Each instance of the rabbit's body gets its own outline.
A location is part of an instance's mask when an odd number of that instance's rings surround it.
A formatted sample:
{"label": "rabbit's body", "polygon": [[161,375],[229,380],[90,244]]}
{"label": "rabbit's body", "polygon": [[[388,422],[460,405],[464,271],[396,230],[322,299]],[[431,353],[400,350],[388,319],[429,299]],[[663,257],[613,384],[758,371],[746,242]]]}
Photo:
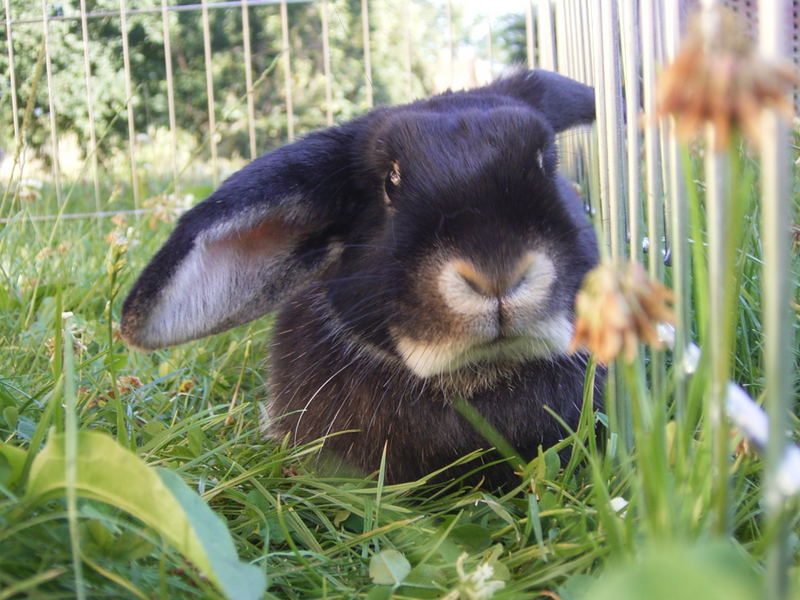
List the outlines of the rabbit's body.
{"label": "rabbit's body", "polygon": [[[387,480],[401,481],[422,476],[488,444],[452,406],[458,397],[468,401],[525,458],[563,437],[563,429],[544,409],[546,405],[572,426],[578,418],[585,362],[566,353],[572,330],[573,301],[581,279],[597,260],[596,240],[573,190],[556,172],[554,132],[594,118],[592,89],[554,74],[534,71],[499,81],[483,89],[443,95],[402,107],[378,109],[345,125],[319,132],[260,158],[229,178],[213,195],[183,216],[176,230],[136,283],[123,309],[123,332],[131,343],[151,349],[220,331],[279,307],[271,353],[271,429],[278,434],[290,433],[295,444],[326,436],[325,450],[365,473],[377,470],[385,445]],[[486,473],[492,484],[506,482],[512,468],[504,465]]]}
{"label": "rabbit's body", "polygon": [[[369,473],[377,469],[386,443],[386,482],[412,481],[455,461],[474,450],[491,446],[459,413],[452,403],[459,397],[468,401],[526,459],[532,458],[541,444],[545,449],[564,437],[564,430],[543,407],[548,406],[573,427],[579,417],[585,362],[569,356],[520,362],[512,366],[489,365],[421,379],[396,362],[364,350],[363,345],[338,328],[322,293],[308,290],[282,310],[275,325],[271,357],[271,429],[278,438],[289,432],[295,443],[309,442],[330,435],[325,444],[328,460],[340,460],[355,472]],[[493,486],[513,481],[511,467],[503,465],[479,472]],[[477,467],[475,462],[448,472],[451,476]],[[498,456],[486,455],[481,461],[497,460]]]}

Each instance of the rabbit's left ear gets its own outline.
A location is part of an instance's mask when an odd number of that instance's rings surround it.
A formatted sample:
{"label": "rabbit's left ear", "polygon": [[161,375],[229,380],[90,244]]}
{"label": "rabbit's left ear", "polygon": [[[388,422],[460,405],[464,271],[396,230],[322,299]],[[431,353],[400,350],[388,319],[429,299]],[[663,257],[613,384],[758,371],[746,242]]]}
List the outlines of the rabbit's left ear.
{"label": "rabbit's left ear", "polygon": [[529,71],[522,71],[505,78],[500,79],[488,86],[488,90],[514,97],[528,104],[544,116],[556,133],[577,125],[592,123],[595,118],[595,96],[593,88],[572,79],[551,71],[537,69]]}
{"label": "rabbit's left ear", "polygon": [[165,347],[219,332],[254,319],[266,313],[318,276],[338,258],[348,218],[357,203],[357,196],[351,189],[350,145],[357,126],[351,125],[322,131],[260,157],[225,181],[212,195],[183,215],[171,236],[138,278],[122,307],[121,334],[131,345],[144,349]]}

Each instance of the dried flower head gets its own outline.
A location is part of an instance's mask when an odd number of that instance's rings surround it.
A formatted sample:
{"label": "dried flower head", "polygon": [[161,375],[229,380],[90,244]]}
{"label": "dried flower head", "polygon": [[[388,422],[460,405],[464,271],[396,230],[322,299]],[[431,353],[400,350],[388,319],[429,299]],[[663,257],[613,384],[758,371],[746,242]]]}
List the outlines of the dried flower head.
{"label": "dried flower head", "polygon": [[178,387],[178,394],[185,394],[192,390],[194,386],[194,382],[192,379],[188,379],[181,382]]}
{"label": "dried flower head", "polygon": [[36,260],[45,260],[55,256],[58,253],[63,255],[69,250],[70,244],[63,242],[55,247],[45,247],[40,250],[36,255]]}
{"label": "dried flower head", "polygon": [[111,246],[113,250],[123,254],[129,248],[129,240],[126,235],[126,232],[119,228],[115,228],[104,236],[104,240]]}
{"label": "dried flower head", "polygon": [[582,346],[594,353],[599,363],[607,364],[622,353],[628,363],[635,359],[639,343],[643,342],[657,349],[663,349],[664,344],[658,334],[657,327],[658,323],[674,323],[675,317],[670,305],[675,300],[672,292],[660,283],[649,278],[645,270],[640,264],[631,262],[622,270],[609,263],[602,263],[588,273],[576,298],[576,315],[575,330],[570,350],[574,352]]}
{"label": "dried flower head", "polygon": [[717,134],[717,150],[728,146],[732,129],[740,129],[757,146],[760,142],[760,120],[762,109],[769,108],[776,110],[788,120],[792,120],[794,112],[789,93],[800,81],[798,74],[790,63],[768,60],[757,53],[742,19],[737,13],[721,7],[701,11],[691,22],[684,42],[674,62],[665,69],[659,81],[657,108],[658,117],[671,113],[675,115],[678,135],[686,140],[694,137],[704,122],[713,123]]}
{"label": "dried flower head", "polygon": [[130,394],[134,389],[141,387],[143,385],[140,379],[136,376],[122,376],[117,379],[117,389],[120,395]]}
{"label": "dried flower head", "polygon": [[128,224],[126,217],[122,214],[116,214],[110,219],[113,224],[118,228],[124,229]]}
{"label": "dried flower head", "polygon": [[[72,346],[74,355],[79,355],[86,351],[88,346],[93,337],[85,329],[74,324],[69,325],[72,336]],[[49,337],[45,342],[45,352],[51,361],[55,357],[56,343],[55,337]]]}

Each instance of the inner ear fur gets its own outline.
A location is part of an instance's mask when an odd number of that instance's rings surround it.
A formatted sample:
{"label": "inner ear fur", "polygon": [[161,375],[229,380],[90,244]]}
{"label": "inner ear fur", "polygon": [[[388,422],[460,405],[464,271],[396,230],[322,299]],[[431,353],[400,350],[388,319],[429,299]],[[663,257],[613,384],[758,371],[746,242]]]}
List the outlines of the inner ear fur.
{"label": "inner ear fur", "polygon": [[129,344],[147,350],[173,345],[222,331],[262,316],[316,278],[338,258],[340,252],[341,222],[347,222],[347,204],[350,197],[346,145],[350,137],[341,127],[317,133],[260,158],[232,176],[213,194],[184,215],[167,241],[137,279],[123,306],[120,332]]}
{"label": "inner ear fur", "polygon": [[[154,259],[151,271],[144,273],[125,302],[121,327],[123,335],[129,343],[143,349],[153,349],[180,343],[222,331],[262,316],[303,285],[308,284],[337,257],[336,245],[312,228],[292,223],[278,217],[268,217],[248,227],[218,231],[211,228],[198,234],[192,247],[168,277],[160,281],[155,290],[147,289],[149,281],[160,275],[156,259],[170,260],[168,253]],[[315,239],[317,244],[306,243]]]}

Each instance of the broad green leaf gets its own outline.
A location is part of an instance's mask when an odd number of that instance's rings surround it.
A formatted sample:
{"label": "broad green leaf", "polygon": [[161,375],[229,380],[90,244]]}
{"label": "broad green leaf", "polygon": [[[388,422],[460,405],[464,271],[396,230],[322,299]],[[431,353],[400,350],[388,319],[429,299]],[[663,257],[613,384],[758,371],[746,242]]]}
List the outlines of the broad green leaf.
{"label": "broad green leaf", "polygon": [[366,600],[389,600],[392,598],[393,588],[389,586],[376,586],[369,590],[366,596]]}
{"label": "broad green leaf", "polygon": [[7,487],[13,486],[17,482],[23,471],[25,461],[27,453],[22,449],[6,444],[0,444],[0,483]]}
{"label": "broad green leaf", "polygon": [[401,583],[411,570],[410,563],[401,552],[391,549],[387,549],[376,554],[370,559],[369,574],[374,584],[397,585]]}
{"label": "broad green leaf", "polygon": [[14,430],[17,425],[19,417],[19,412],[17,407],[12,405],[13,406],[8,406],[3,409],[2,414],[3,418],[9,429]]}
{"label": "broad green leaf", "polygon": [[468,552],[478,552],[487,548],[491,545],[492,541],[491,535],[487,529],[477,524],[465,524],[453,528],[449,538]]}
{"label": "broad green leaf", "polygon": [[[172,471],[150,468],[136,455],[119,445],[108,435],[83,430],[77,439],[79,448],[76,486],[79,495],[111,504],[131,514],[155,530],[202,572],[230,598],[246,600],[260,598],[267,586],[261,569],[239,562],[231,536],[224,522]],[[51,496],[64,488],[64,435],[53,435],[32,463],[26,496],[31,500],[37,500]]]}
{"label": "broad green leaf", "polygon": [[572,597],[588,600],[671,600],[679,598],[694,598],[706,600],[758,600],[763,597],[763,590],[755,570],[734,547],[724,544],[709,544],[692,547],[679,547],[646,553],[640,561],[612,566],[600,580],[581,594]]}
{"label": "broad green leaf", "polygon": [[586,574],[581,573],[577,573],[566,580],[563,585],[558,588],[558,594],[562,600],[575,600],[586,597],[587,590],[596,582],[596,578]]}

